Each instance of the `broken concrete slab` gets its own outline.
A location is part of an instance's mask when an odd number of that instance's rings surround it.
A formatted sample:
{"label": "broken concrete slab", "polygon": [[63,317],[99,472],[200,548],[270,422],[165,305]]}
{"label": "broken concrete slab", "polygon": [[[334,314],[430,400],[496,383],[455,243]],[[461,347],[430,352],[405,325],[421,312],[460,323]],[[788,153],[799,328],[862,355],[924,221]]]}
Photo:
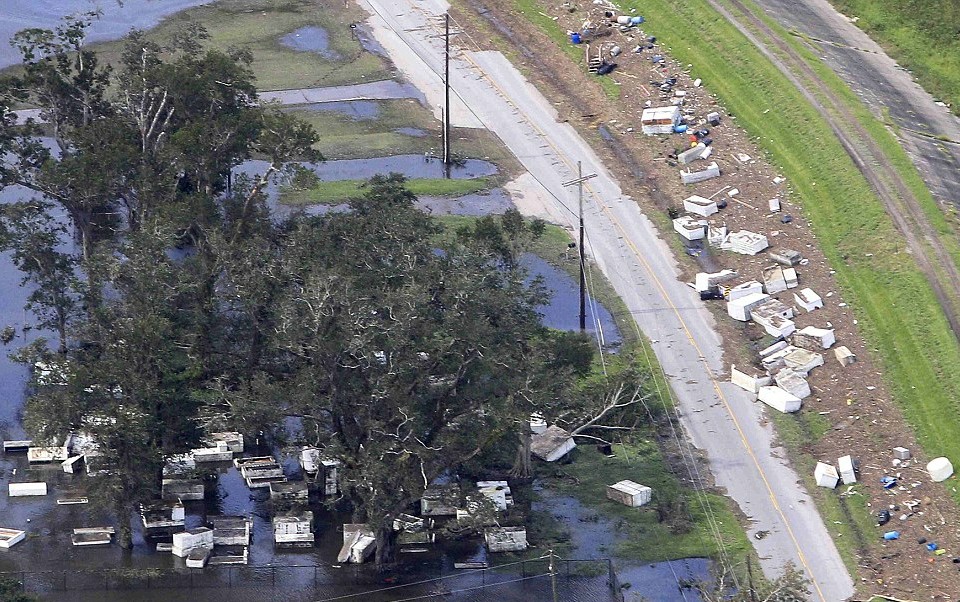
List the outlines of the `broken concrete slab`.
{"label": "broken concrete slab", "polygon": [[526,527],[491,527],[484,530],[484,536],[487,547],[490,552],[516,552],[526,550],[527,544]]}
{"label": "broken concrete slab", "polygon": [[801,375],[789,369],[785,369],[778,372],[774,378],[777,386],[798,398],[802,400],[810,396],[812,392],[808,383]]}
{"label": "broken concrete slab", "polygon": [[707,223],[705,220],[699,220],[690,216],[682,216],[672,220],[674,230],[684,238],[689,241],[700,240],[704,238],[706,233]]}
{"label": "broken concrete slab", "polygon": [[650,502],[652,498],[652,490],[651,488],[629,480],[623,480],[607,487],[605,496],[609,499],[630,507],[640,507]]}
{"label": "broken concrete slab", "polygon": [[839,481],[839,476],[835,467],[829,464],[818,462],[815,468],[814,474],[815,480],[818,486],[833,489],[836,487]]}
{"label": "broken concrete slab", "polygon": [[758,399],[769,406],[783,413],[792,413],[798,411],[801,407],[802,403],[801,399],[782,389],[776,386],[765,386],[759,388],[758,395]]}
{"label": "broken concrete slab", "polygon": [[760,387],[769,385],[771,381],[770,376],[752,376],[737,369],[735,365],[731,365],[731,382],[737,386],[753,394],[757,394]]}
{"label": "broken concrete slab", "polygon": [[806,350],[794,347],[792,351],[783,356],[784,365],[805,376],[812,370],[817,367],[823,365],[824,361],[821,354]]}
{"label": "broken concrete slab", "polygon": [[798,274],[795,268],[784,268],[783,271],[784,279],[786,283],[788,289],[796,288],[799,284]]}
{"label": "broken concrete slab", "polygon": [[787,285],[782,266],[778,265],[774,265],[762,269],[762,275],[764,290],[767,294],[775,294],[787,290]]}
{"label": "broken concrete slab", "polygon": [[696,195],[692,195],[683,201],[684,210],[690,213],[698,215],[702,217],[708,217],[720,211],[715,201],[702,197]]}
{"label": "broken concrete slab", "polygon": [[777,341],[777,342],[759,351],[759,355],[761,359],[765,358],[773,354],[781,351],[788,347],[788,343],[785,341]]}
{"label": "broken concrete slab", "polygon": [[781,203],[779,198],[775,198],[768,200],[768,207],[771,212],[779,212],[781,209]]}
{"label": "broken concrete slab", "polygon": [[721,175],[719,167],[716,162],[712,162],[703,170],[695,172],[691,172],[690,170],[680,171],[681,180],[683,184],[688,185],[697,183],[718,177]]}
{"label": "broken concrete slab", "polygon": [[558,461],[577,446],[570,433],[556,425],[551,425],[544,433],[531,436],[531,452],[537,457],[548,462]]}
{"label": "broken concrete slab", "polygon": [[48,492],[47,485],[45,482],[24,482],[22,483],[10,483],[8,486],[8,493],[9,497],[46,496]]}
{"label": "broken concrete slab", "polygon": [[794,335],[793,342],[795,346],[814,351],[818,349],[828,349],[834,345],[836,340],[833,329],[823,329],[811,326],[807,326],[799,331]]}
{"label": "broken concrete slab", "polygon": [[838,458],[838,471],[843,484],[850,485],[857,482],[855,466],[852,456],[847,455]]}
{"label": "broken concrete slab", "polygon": [[204,548],[195,548],[188,553],[185,559],[186,568],[204,568],[211,554],[211,550]]}
{"label": "broken concrete slab", "polygon": [[792,320],[783,316],[783,312],[779,311],[776,306],[772,306],[767,302],[755,308],[751,312],[751,318],[755,323],[763,328],[767,334],[776,338],[781,338],[791,335],[795,330],[795,325]]}
{"label": "broken concrete slab", "polygon": [[834,350],[834,354],[838,362],[843,366],[849,366],[857,361],[857,356],[845,346],[839,346]]}
{"label": "broken concrete slab", "polygon": [[[707,152],[708,148],[704,143],[701,142],[688,149],[678,154],[677,159],[679,163],[685,165],[691,163],[696,160],[703,158],[703,155]],[[713,207],[716,207],[715,202]]]}
{"label": "broken concrete slab", "polygon": [[7,528],[0,528],[0,549],[9,549],[25,539],[26,533],[25,531]]}

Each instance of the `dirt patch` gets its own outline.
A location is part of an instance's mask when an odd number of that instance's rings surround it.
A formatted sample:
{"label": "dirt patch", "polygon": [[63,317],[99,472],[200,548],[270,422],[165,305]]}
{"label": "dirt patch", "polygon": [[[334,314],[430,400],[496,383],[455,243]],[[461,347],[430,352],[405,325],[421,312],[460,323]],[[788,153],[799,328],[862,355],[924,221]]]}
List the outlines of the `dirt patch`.
{"label": "dirt patch", "polygon": [[[649,42],[638,27],[624,33],[607,25],[603,7],[587,2],[544,2],[540,8],[564,29],[579,30],[588,19],[624,51],[614,59],[618,66],[610,77],[621,84],[620,98],[612,101],[590,75],[517,11],[513,0],[467,0],[468,7],[455,7],[454,17],[473,34],[471,39],[508,52],[523,71],[556,106],[562,118],[577,127],[620,180],[620,185],[657,224],[666,236],[672,236],[665,209],[682,206],[682,200],[692,194],[727,200],[728,206],[710,219],[711,223],[765,234],[774,250],[795,249],[808,261],[798,268],[801,288],[811,288],[823,297],[825,308],[796,316],[797,328],[810,325],[835,329],[837,344],[849,347],[860,361],[842,368],[829,350],[824,353],[825,365],[812,371],[809,381],[814,392],[801,411],[817,413],[830,424],[818,440],[804,442],[802,451],[811,457],[835,464],[838,456],[852,454],[861,461],[860,490],[872,512],[896,506],[889,524],[855,533],[859,544],[845,545],[856,554],[855,585],[861,594],[883,593],[905,598],[944,600],[960,596],[959,566],[951,561],[960,554],[957,509],[942,485],[933,484],[922,469],[927,459],[888,392],[879,365],[859,334],[855,310],[844,302],[815,235],[791,195],[789,182],[776,183],[777,170],[766,161],[764,152],[736,126],[736,116],[728,114],[706,88],[694,86],[695,66],[678,65],[657,44],[634,54],[633,48]],[[675,154],[689,145],[683,135],[648,137],[640,134],[640,114],[648,101],[654,106],[670,105],[677,89],[685,92],[682,107],[698,130],[707,112],[718,111],[723,117],[721,126],[710,127],[714,159],[723,173],[720,177],[691,187],[680,184]],[[724,342],[728,362],[758,367],[756,350],[773,341],[756,325],[739,323],[727,317],[723,302],[708,302]],[[773,264],[765,254],[752,257],[717,251],[713,257],[725,268],[738,270],[741,281],[760,278],[762,268]],[[892,447],[907,446],[916,456],[909,466],[893,467]],[[699,269],[696,260],[687,257],[679,263],[689,281]],[[817,498],[840,495],[847,489],[842,486],[835,491],[819,489],[810,492]],[[947,551],[939,557],[918,542],[922,537]],[[901,476],[896,488],[883,489],[881,476]],[[782,200],[782,212],[772,214],[767,203],[772,197]],[[805,460],[795,468],[807,478],[814,467]],[[882,533],[898,529],[900,540],[883,542]],[[660,84],[672,76],[678,79],[672,89],[661,91]],[[793,290],[775,296],[793,306]],[[725,193],[732,187],[741,192],[731,199]],[[654,53],[663,57],[663,64],[651,61]],[[920,501],[911,514],[907,502]],[[601,136],[597,126],[603,125],[610,134]],[[697,161],[691,167],[702,170],[705,162]],[[786,214],[793,218],[787,225],[781,221]]]}

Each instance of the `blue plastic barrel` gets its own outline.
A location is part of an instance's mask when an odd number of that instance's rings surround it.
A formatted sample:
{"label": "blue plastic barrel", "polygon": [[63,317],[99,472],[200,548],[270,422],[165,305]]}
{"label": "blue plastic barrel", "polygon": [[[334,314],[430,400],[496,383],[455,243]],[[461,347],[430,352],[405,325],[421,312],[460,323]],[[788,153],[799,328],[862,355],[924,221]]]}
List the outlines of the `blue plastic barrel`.
{"label": "blue plastic barrel", "polygon": [[677,133],[683,133],[687,131],[688,127],[687,125],[683,124],[679,124],[674,126],[674,132]]}
{"label": "blue plastic barrel", "polygon": [[570,38],[571,36],[571,42],[574,44],[580,44],[581,42],[581,37],[580,33],[576,32],[572,32]]}
{"label": "blue plastic barrel", "polygon": [[898,531],[891,531],[884,533],[883,538],[885,540],[895,540],[899,538],[900,534]]}
{"label": "blue plastic barrel", "polygon": [[641,24],[645,22],[645,20],[643,16],[633,16],[635,17],[631,17],[630,22],[631,25],[637,25]]}

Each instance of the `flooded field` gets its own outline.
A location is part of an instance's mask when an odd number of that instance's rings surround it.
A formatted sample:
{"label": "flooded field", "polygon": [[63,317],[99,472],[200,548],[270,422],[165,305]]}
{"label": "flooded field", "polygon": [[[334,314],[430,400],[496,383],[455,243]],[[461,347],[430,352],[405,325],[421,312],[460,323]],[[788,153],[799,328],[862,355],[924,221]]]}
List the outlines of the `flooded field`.
{"label": "flooded field", "polygon": [[329,36],[326,30],[320,27],[314,26],[308,26],[296,30],[287,34],[280,39],[281,44],[296,50],[306,52],[311,52],[319,55],[328,60],[336,60],[341,58],[339,54],[329,48]]}

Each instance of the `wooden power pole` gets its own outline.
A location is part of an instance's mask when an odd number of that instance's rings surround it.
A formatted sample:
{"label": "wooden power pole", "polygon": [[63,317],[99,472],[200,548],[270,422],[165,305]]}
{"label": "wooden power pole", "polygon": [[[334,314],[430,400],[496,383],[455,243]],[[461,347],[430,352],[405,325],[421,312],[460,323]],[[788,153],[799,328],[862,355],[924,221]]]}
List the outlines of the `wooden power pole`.
{"label": "wooden power pole", "polygon": [[451,162],[450,123],[450,32],[449,24],[450,24],[449,14],[445,14],[445,67],[444,84],[445,90],[443,119],[443,161],[444,165],[449,166]]}
{"label": "wooden power pole", "polygon": [[585,301],[585,290],[586,286],[585,277],[585,250],[584,246],[585,234],[583,211],[583,182],[598,176],[594,173],[584,176],[582,172],[582,163],[578,161],[578,178],[562,183],[562,186],[567,187],[576,184],[578,188],[579,220],[579,274],[580,278],[579,287],[579,327],[581,332],[585,331],[586,322]]}

